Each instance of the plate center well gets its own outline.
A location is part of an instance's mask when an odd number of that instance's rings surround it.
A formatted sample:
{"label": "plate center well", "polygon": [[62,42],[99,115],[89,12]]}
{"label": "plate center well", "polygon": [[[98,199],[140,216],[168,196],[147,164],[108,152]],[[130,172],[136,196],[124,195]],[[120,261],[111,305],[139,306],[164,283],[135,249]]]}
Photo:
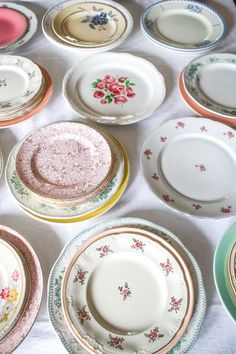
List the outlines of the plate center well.
{"label": "plate center well", "polygon": [[132,252],[118,252],[120,253],[111,255],[99,265],[93,273],[88,284],[87,295],[88,305],[93,316],[101,325],[111,331],[121,334],[137,334],[147,329],[155,323],[162,317],[167,305],[167,289],[166,280],[160,269],[150,260],[146,256],[135,254]]}
{"label": "plate center well", "polygon": [[22,70],[16,66],[6,65],[1,65],[0,68],[0,102],[2,102],[12,100],[25,94],[29,82],[29,78],[27,74]]}

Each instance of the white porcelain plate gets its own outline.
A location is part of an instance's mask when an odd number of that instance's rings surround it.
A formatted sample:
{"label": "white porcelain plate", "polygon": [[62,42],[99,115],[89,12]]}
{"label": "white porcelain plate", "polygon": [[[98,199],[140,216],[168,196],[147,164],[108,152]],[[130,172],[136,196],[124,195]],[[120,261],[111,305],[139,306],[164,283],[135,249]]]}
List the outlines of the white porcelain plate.
{"label": "white porcelain plate", "polygon": [[26,297],[27,291],[27,275],[22,261],[15,249],[11,245],[0,238],[0,257],[1,261],[0,272],[0,340],[10,331],[19,317],[23,309],[23,305]]}
{"label": "white porcelain plate", "polygon": [[66,100],[74,111],[78,113],[82,116],[101,123],[108,124],[130,124],[141,120],[149,116],[160,106],[164,99],[166,90],[163,77],[153,64],[141,58],[129,54],[119,53],[104,53],[86,59],[80,62],[79,65],[69,71],[64,78],[63,87],[63,93]]}
{"label": "white porcelain plate", "polygon": [[40,89],[42,82],[42,74],[40,68],[30,60],[26,58],[18,56],[13,56],[1,55],[0,58],[0,109],[1,113],[18,108],[33,99]]}
{"label": "white porcelain plate", "polygon": [[236,54],[220,53],[213,53],[198,58],[191,61],[187,67],[185,68],[183,78],[187,94],[195,101],[204,108],[214,113],[222,115],[223,117],[236,118]]}
{"label": "white porcelain plate", "polygon": [[168,48],[183,51],[200,51],[205,50],[214,46],[222,39],[226,31],[226,25],[224,20],[220,14],[210,7],[204,4],[198,2],[186,0],[181,1],[175,0],[162,0],[150,6],[143,14],[141,20],[141,25],[145,35],[157,43]]}
{"label": "white porcelain plate", "polygon": [[[123,350],[127,353],[141,352],[145,347],[146,353],[152,353],[160,350],[167,351],[175,345],[182,335],[190,320],[193,307],[193,290],[191,277],[187,267],[181,257],[167,242],[153,234],[138,229],[126,228],[110,230],[95,237],[80,248],[66,269],[62,289],[63,308],[66,319],[76,338],[82,342],[85,346],[98,352],[107,353],[113,353],[118,349]],[[98,344],[94,346],[89,338],[95,338]]]}
{"label": "white porcelain plate", "polygon": [[158,128],[147,138],[141,150],[141,166],[145,180],[153,192],[166,204],[175,209],[195,216],[219,218],[234,215],[236,211],[235,196],[236,198],[236,182],[235,178],[236,170],[236,138],[235,131],[227,126],[204,118],[184,118],[169,121]]}
{"label": "white porcelain plate", "polygon": [[1,150],[0,151],[0,179],[2,174],[3,168],[3,156]]}

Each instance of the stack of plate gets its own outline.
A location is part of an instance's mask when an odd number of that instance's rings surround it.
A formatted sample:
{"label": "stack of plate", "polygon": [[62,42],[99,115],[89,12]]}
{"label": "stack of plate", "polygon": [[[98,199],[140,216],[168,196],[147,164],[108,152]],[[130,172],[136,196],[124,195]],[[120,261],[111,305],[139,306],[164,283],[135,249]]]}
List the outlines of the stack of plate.
{"label": "stack of plate", "polygon": [[38,313],[42,297],[43,285],[42,272],[38,258],[30,245],[22,236],[7,227],[0,225],[0,255],[1,259],[0,276],[0,282],[1,286],[0,291],[0,353],[11,354],[26,336],[30,330]]}
{"label": "stack of plate", "polygon": [[141,27],[145,35],[154,42],[159,45],[176,51],[184,52],[188,51],[191,52],[204,51],[216,47],[224,37],[226,32],[226,24],[224,18],[212,8],[198,1],[186,0],[160,0],[145,10],[141,18]]}
{"label": "stack of plate", "polygon": [[6,180],[12,194],[19,206],[29,214],[44,221],[65,223],[85,220],[101,214],[113,206],[122,195],[127,185],[129,177],[129,164],[127,155],[124,149],[118,141],[106,131],[78,122],[58,122],[43,127],[33,132],[15,146],[10,154],[6,168]]}
{"label": "stack of plate", "polygon": [[179,80],[179,90],[184,100],[191,109],[198,114],[218,121],[236,127],[236,55],[227,53],[213,53],[197,58],[190,62],[180,75]]}
{"label": "stack of plate", "polygon": [[205,294],[200,270],[194,258],[177,237],[164,228],[141,219],[131,218],[125,218],[106,221],[96,225],[74,238],[64,249],[53,267],[49,280],[48,308],[51,321],[63,344],[69,353],[79,353],[80,344],[91,353],[115,353],[122,350],[126,353],[170,353],[173,347],[175,353],[184,353],[191,348],[197,337],[204,316],[206,303]]}
{"label": "stack of plate", "polygon": [[192,118],[190,117],[171,120],[165,123],[153,132],[146,140],[141,150],[140,161],[143,174],[146,182],[155,195],[164,203],[174,209],[192,215],[200,217],[222,218],[236,214],[236,191],[235,186],[236,164],[236,135],[234,130],[223,124],[204,118]]}
{"label": "stack of plate", "polygon": [[83,60],[66,74],[63,83],[63,95],[73,111],[89,119],[100,123],[109,124],[117,124],[121,125],[134,123],[150,116],[162,103],[164,99],[166,91],[164,79],[162,75],[152,63],[142,58],[130,54],[122,53],[102,53]]}
{"label": "stack of plate", "polygon": [[25,43],[28,42],[35,33],[37,29],[37,19],[35,14],[29,9],[24,6],[17,4],[9,2],[0,2],[0,53],[2,54],[16,49]]}
{"label": "stack of plate", "polygon": [[24,57],[5,55],[0,55],[0,128],[5,128],[14,125],[27,119],[34,115],[46,105],[52,93],[52,81],[47,71],[30,60]]}
{"label": "stack of plate", "polygon": [[3,168],[3,157],[1,149],[0,150],[0,179],[2,174]]}
{"label": "stack of plate", "polygon": [[214,259],[214,278],[217,290],[220,298],[228,313],[235,323],[236,321],[236,224],[233,224],[226,232],[223,236],[218,245],[215,252]]}
{"label": "stack of plate", "polygon": [[112,49],[122,44],[131,32],[133,25],[133,20],[131,15],[125,7],[113,1],[101,0],[83,1],[85,0],[70,0],[61,3],[48,10],[43,19],[42,26],[45,36],[54,44],[63,49],[82,54],[91,54]]}

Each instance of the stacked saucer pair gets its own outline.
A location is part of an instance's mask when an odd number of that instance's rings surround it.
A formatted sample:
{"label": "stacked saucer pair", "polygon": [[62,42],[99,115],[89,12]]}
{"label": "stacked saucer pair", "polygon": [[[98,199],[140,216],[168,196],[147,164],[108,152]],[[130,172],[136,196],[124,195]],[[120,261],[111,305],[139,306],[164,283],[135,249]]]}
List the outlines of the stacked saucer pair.
{"label": "stacked saucer pair", "polygon": [[78,122],[58,122],[43,127],[30,134],[22,141],[15,146],[9,157],[6,169],[6,181],[14,198],[22,209],[36,218],[51,222],[74,222],[89,219],[104,212],[115,204],[123,193],[128,182],[129,174],[129,164],[127,155],[122,145],[109,133],[99,128]]}
{"label": "stacked saucer pair", "polygon": [[52,81],[47,71],[43,68],[25,57],[6,55],[1,55],[0,58],[0,128],[5,128],[14,125],[31,117],[39,111],[47,104],[52,92]]}

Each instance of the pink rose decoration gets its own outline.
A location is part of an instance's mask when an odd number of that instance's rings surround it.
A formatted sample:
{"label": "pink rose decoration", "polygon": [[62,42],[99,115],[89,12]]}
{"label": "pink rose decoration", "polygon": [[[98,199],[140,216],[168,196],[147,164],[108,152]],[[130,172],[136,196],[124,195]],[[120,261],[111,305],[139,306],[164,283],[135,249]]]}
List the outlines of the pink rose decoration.
{"label": "pink rose decoration", "polygon": [[115,82],[116,80],[113,76],[109,75],[105,75],[103,80],[104,80],[105,83],[110,83],[110,84]]}
{"label": "pink rose decoration", "polygon": [[115,105],[116,104],[121,103],[126,103],[127,102],[127,98],[123,96],[116,96],[114,100]]}
{"label": "pink rose decoration", "polygon": [[98,88],[101,89],[105,88],[106,86],[105,82],[98,82],[97,85]]}
{"label": "pink rose decoration", "polygon": [[97,98],[103,98],[105,94],[101,91],[98,90],[94,92],[94,97]]}
{"label": "pink rose decoration", "polygon": [[116,84],[112,84],[109,88],[110,91],[113,95],[117,96],[115,95],[120,95],[125,93],[125,89],[124,86],[119,84],[120,83],[114,83]]}
{"label": "pink rose decoration", "polygon": [[129,93],[127,93],[127,97],[132,98],[136,95],[135,93],[131,92]]}
{"label": "pink rose decoration", "polygon": [[107,101],[104,99],[103,99],[99,102],[102,104],[107,104]]}
{"label": "pink rose decoration", "polygon": [[126,79],[126,77],[120,77],[118,80],[118,81],[123,83]]}
{"label": "pink rose decoration", "polygon": [[12,277],[13,281],[17,282],[20,276],[20,274],[18,270],[15,270],[12,275]]}
{"label": "pink rose decoration", "polygon": [[5,287],[7,288],[3,288],[0,294],[0,297],[5,300],[7,299],[8,295],[10,290],[9,287]]}

